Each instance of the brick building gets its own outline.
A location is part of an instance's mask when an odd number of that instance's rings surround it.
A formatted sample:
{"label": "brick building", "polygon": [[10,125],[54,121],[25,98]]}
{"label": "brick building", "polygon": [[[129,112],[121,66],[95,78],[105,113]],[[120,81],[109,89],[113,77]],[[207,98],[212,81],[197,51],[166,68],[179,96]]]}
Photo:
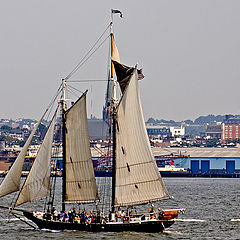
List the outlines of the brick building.
{"label": "brick building", "polygon": [[226,115],[226,117],[224,123],[222,124],[223,128],[223,132],[222,137],[223,143],[226,143],[228,141],[235,141],[240,140],[240,118],[230,115]]}

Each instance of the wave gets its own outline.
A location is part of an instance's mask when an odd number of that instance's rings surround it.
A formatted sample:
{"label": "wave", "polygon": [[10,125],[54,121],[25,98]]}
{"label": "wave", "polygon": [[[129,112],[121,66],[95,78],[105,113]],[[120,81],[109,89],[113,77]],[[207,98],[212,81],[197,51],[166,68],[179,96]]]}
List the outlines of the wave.
{"label": "wave", "polygon": [[236,222],[240,221],[240,219],[231,219],[232,222]]}
{"label": "wave", "polygon": [[206,222],[206,220],[196,219],[175,219],[175,221],[184,222]]}
{"label": "wave", "polygon": [[183,233],[177,231],[165,230],[164,229],[163,234],[172,235],[183,235]]}
{"label": "wave", "polygon": [[6,221],[8,222],[13,221],[19,221],[19,219],[17,218],[0,218],[0,222],[3,221],[1,222]]}
{"label": "wave", "polygon": [[62,231],[58,230],[44,229],[46,228],[40,230],[39,228],[40,231],[43,231],[55,233],[61,232]]}

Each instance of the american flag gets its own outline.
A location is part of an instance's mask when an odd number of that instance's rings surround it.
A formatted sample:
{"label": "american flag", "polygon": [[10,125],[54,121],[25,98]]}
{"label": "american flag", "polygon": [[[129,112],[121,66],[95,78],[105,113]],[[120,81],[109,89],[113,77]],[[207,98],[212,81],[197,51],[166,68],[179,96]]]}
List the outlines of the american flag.
{"label": "american flag", "polygon": [[123,18],[122,12],[121,11],[112,9],[112,14],[114,14],[119,13],[121,18]]}
{"label": "american flag", "polygon": [[142,69],[138,69],[137,71],[138,75],[138,80],[141,80],[145,77],[142,72]]}

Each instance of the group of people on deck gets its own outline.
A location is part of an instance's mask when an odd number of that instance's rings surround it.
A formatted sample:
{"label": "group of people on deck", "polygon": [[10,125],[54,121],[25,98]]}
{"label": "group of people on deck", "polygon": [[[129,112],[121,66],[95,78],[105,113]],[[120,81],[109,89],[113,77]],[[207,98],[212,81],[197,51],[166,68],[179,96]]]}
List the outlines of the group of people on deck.
{"label": "group of people on deck", "polygon": [[154,204],[152,204],[150,209],[148,209],[148,211],[150,215],[151,219],[155,219],[158,218],[159,220],[162,219],[163,215],[163,213],[162,209],[158,208],[158,209],[156,212],[155,209]]}
{"label": "group of people on deck", "polygon": [[104,219],[101,211],[99,210],[96,212],[91,212],[93,211],[88,212],[84,210],[81,213],[80,211],[77,213],[75,208],[73,208],[72,212],[71,210],[67,213],[64,211],[58,212],[54,207],[51,212],[49,209],[43,216],[43,219],[50,221],[58,221],[63,222],[78,223],[82,224],[99,223],[100,223],[106,220]]}
{"label": "group of people on deck", "polygon": [[[43,219],[50,221],[53,221],[66,222],[83,224],[100,223],[104,223],[109,221],[124,222],[129,222],[134,215],[132,211],[132,209],[128,209],[125,211],[121,209],[121,207],[120,206],[116,212],[115,210],[115,218],[111,220],[111,219],[110,215],[108,220],[108,218],[103,216],[101,210],[97,210],[97,212],[90,211],[88,212],[84,210],[82,211],[77,212],[75,208],[74,208],[67,213],[64,211],[59,212],[53,207],[51,212],[49,208],[45,214],[44,212]],[[151,219],[162,219],[163,215],[162,209],[158,208],[156,212],[153,204],[152,204],[150,209],[148,209]]]}
{"label": "group of people on deck", "polygon": [[132,212],[130,211],[127,212],[127,213],[119,207],[117,211],[115,213],[115,217],[117,222],[122,222],[129,221],[130,216],[132,216]]}

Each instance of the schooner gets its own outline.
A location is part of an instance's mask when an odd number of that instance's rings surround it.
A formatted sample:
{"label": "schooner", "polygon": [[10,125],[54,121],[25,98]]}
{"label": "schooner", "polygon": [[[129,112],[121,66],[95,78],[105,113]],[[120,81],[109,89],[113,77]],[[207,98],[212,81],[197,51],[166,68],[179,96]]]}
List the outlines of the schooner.
{"label": "schooner", "polygon": [[[26,152],[37,129],[45,116],[46,112],[35,126],[25,145],[0,186],[0,197],[19,191],[17,198],[10,211],[19,211],[41,229],[92,231],[108,231],[112,232],[125,231],[152,232],[160,232],[173,224],[174,220],[183,209],[172,209],[155,211],[154,209],[147,214],[136,214],[131,212],[132,206],[151,203],[164,199],[171,198],[164,184],[156,164],[150,145],[146,130],[140,98],[138,82],[143,77],[142,72],[135,67],[129,67],[121,63],[113,34],[113,24],[112,19],[109,26],[110,31],[111,46],[110,77],[108,84],[110,91],[108,97],[109,103],[105,108],[112,135],[112,187],[110,212],[105,216],[96,208],[96,215],[92,214],[91,222],[83,221],[82,216],[71,221],[54,218],[50,216],[46,217],[46,213],[39,211],[30,211],[17,208],[22,204],[40,199],[48,196],[51,192],[50,178],[51,174],[51,158],[53,137],[59,104],[54,114],[36,158],[26,179],[21,187],[21,173]],[[61,97],[60,101],[61,111],[63,168],[62,173],[62,213],[66,212],[66,204],[70,203],[85,204],[98,202],[100,198],[94,173],[89,138],[86,104],[86,90],[71,107],[67,108],[65,93],[68,82],[66,77],[61,84]],[[116,94],[118,84],[121,91],[121,98],[117,101]],[[112,14],[122,13],[118,10],[112,10]],[[114,80],[114,68],[118,80]],[[125,209],[125,215],[117,215]],[[52,211],[54,203],[50,202]]]}

